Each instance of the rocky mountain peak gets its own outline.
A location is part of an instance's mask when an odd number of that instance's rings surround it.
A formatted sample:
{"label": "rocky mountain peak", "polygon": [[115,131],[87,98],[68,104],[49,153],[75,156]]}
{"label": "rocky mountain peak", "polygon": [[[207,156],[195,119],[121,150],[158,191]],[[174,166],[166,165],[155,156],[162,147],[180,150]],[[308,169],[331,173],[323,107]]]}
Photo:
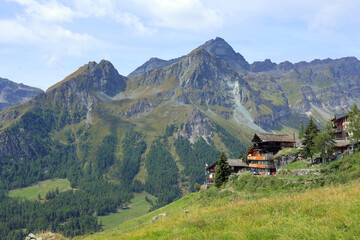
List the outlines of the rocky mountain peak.
{"label": "rocky mountain peak", "polygon": [[65,87],[66,88],[71,86],[72,90],[83,91],[89,91],[102,92],[112,97],[124,90],[125,91],[127,78],[123,76],[121,76],[112,64],[112,63],[106,60],[102,60],[97,64],[96,62],[92,61],[85,65],[81,67],[76,71],[67,77],[62,81],[51,87],[46,92],[51,92],[59,88]]}
{"label": "rocky mountain peak", "polygon": [[245,72],[249,70],[249,64],[241,54],[235,52],[231,46],[223,39],[219,37],[216,38],[208,41],[204,44],[199,47],[204,49],[212,53],[217,56],[221,59],[229,64],[232,69],[238,73],[244,74]]}
{"label": "rocky mountain peak", "polygon": [[261,72],[273,70],[276,68],[277,64],[272,62],[270,59],[266,59],[263,61],[255,61],[252,65],[251,63],[251,68],[250,66],[252,72]]}

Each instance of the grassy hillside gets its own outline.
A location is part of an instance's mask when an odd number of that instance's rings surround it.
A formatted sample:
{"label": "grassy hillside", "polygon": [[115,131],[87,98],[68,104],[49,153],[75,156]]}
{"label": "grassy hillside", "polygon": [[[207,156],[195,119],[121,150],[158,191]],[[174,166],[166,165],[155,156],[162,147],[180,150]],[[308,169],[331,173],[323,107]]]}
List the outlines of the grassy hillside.
{"label": "grassy hillside", "polygon": [[[231,179],[228,185],[223,189],[210,188],[209,190],[191,194],[175,202],[155,211],[138,218],[123,223],[114,229],[100,233],[79,238],[80,239],[214,239],[356,239],[360,237],[360,184],[360,153],[356,155],[332,162],[322,168],[322,175],[313,177],[312,183],[304,184],[300,176],[295,182],[293,177],[279,176],[253,176],[245,175],[241,177]],[[167,217],[162,217],[154,222],[150,219],[161,213],[167,213]],[[184,210],[190,210],[186,215]]]}
{"label": "grassy hillside", "polygon": [[42,181],[32,186],[24,188],[13,190],[9,192],[9,196],[12,197],[17,197],[24,198],[30,200],[37,200],[38,198],[39,193],[42,199],[43,199],[48,192],[52,191],[56,191],[56,189],[58,189],[60,193],[61,192],[71,189],[70,184],[70,182],[66,179],[52,179],[50,180]]}
{"label": "grassy hillside", "polygon": [[143,193],[135,193],[133,198],[129,204],[128,203],[127,209],[120,209],[119,212],[110,214],[111,215],[105,216],[99,217],[99,218],[102,223],[102,228],[105,230],[111,229],[130,219],[135,218],[141,216],[145,214],[150,210],[151,204],[145,200],[146,197],[150,199],[151,201],[155,201],[156,198],[145,192],[141,192]]}
{"label": "grassy hillside", "polygon": [[[170,215],[153,223],[149,219],[141,228],[132,227],[129,232],[123,231],[120,225],[117,230],[109,231],[84,238],[85,239],[353,239],[360,236],[360,201],[358,197],[360,193],[360,185],[358,181],[342,186],[316,189],[304,193],[285,196],[280,196],[255,200],[243,200],[228,196],[215,200],[207,205],[194,207],[189,214],[182,214],[183,208],[176,205],[190,206],[188,204],[178,203],[161,210],[166,211],[171,207],[178,207],[177,212]],[[189,198],[180,201],[190,202],[197,198],[197,193]],[[143,218],[136,221],[141,221]]]}

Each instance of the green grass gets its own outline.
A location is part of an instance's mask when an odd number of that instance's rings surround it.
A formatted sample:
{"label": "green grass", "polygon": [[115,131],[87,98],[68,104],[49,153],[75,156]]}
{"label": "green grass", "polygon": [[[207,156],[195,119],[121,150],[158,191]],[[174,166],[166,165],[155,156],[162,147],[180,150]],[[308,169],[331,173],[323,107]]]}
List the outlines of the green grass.
{"label": "green grass", "polygon": [[[348,184],[335,187],[313,189],[303,193],[297,193],[254,200],[245,200],[240,196],[235,196],[230,193],[222,193],[218,191],[214,193],[215,197],[203,204],[202,193],[197,193],[170,205],[156,212],[123,224],[113,230],[84,237],[84,239],[203,239],[357,239],[360,235],[360,190],[360,185],[357,181]],[[161,212],[166,212],[169,216],[161,218],[155,222],[150,221],[152,216]],[[194,205],[187,215],[182,212],[189,207],[189,202]],[[172,213],[169,208],[174,209]]]}
{"label": "green grass", "polygon": [[147,213],[149,210],[151,206],[145,199],[146,196],[154,202],[156,198],[149,194],[145,192],[141,192],[143,193],[135,193],[133,198],[129,204],[129,209],[119,209],[119,213],[114,213],[107,216],[98,217],[100,221],[101,220],[103,226],[101,227],[105,230],[111,229],[130,219],[138,217],[143,215]]}
{"label": "green grass", "polygon": [[289,169],[287,170],[294,169],[307,169],[309,168],[309,164],[305,162],[301,161],[297,161],[292,163],[291,163],[288,165],[281,168],[284,169]]}
{"label": "green grass", "polygon": [[[360,235],[360,175],[360,153],[322,166],[322,175],[310,184],[294,183],[275,176],[255,176],[245,175],[238,178],[232,177],[227,187],[223,189],[211,188],[207,190],[188,195],[177,201],[155,211],[134,219],[124,222],[115,228],[101,233],[80,237],[82,239],[212,239],[358,239]],[[150,218],[161,213],[167,213],[167,216],[153,222]],[[187,214],[183,213],[186,209],[191,211]]]}
{"label": "green grass", "polygon": [[57,187],[58,188],[60,192],[65,191],[71,189],[70,184],[70,182],[66,179],[52,179],[48,180],[42,181],[34,185],[24,188],[13,190],[9,192],[9,196],[12,197],[17,197],[24,198],[30,200],[36,200],[38,199],[38,195],[39,193],[42,199],[45,197],[46,193],[50,191],[55,191]]}

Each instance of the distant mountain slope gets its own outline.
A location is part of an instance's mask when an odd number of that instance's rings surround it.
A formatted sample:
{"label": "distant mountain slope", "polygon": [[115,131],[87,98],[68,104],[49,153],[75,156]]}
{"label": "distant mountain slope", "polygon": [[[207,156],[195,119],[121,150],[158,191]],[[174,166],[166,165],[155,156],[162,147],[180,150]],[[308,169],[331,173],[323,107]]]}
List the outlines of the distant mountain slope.
{"label": "distant mountain slope", "polygon": [[168,60],[164,60],[157,58],[152,58],[136,69],[127,76],[128,78],[132,78],[137,77],[143,74],[153,70],[162,68],[170,65],[182,59],[184,57],[179,57],[174,59]]}
{"label": "distant mountain slope", "polygon": [[1,78],[0,79],[0,111],[1,111],[9,107],[21,104],[27,101],[33,97],[43,92],[41,89],[36,88],[32,87],[22,84],[18,84],[7,79]]}

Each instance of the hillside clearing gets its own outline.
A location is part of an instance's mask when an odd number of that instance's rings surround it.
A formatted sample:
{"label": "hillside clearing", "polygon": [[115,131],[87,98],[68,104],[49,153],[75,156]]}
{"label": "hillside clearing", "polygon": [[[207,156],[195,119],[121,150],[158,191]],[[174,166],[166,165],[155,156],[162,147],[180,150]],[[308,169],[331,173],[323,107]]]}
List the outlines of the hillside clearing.
{"label": "hillside clearing", "polygon": [[66,179],[49,179],[51,180],[46,180],[25,188],[16,189],[9,192],[9,196],[12,197],[17,197],[24,198],[30,200],[37,200],[38,198],[39,193],[41,197],[43,200],[45,196],[49,191],[54,191],[58,188],[59,192],[61,192],[72,189],[70,186],[70,182]]}
{"label": "hillside clearing", "polygon": [[102,223],[102,228],[105,230],[111,229],[130,219],[138,217],[143,215],[147,213],[151,207],[150,203],[145,200],[145,197],[147,197],[153,201],[155,201],[155,197],[145,192],[141,192],[143,193],[136,193],[135,192],[134,197],[131,201],[128,206],[128,209],[119,209],[119,212],[110,214],[111,215],[99,217],[99,219]]}

